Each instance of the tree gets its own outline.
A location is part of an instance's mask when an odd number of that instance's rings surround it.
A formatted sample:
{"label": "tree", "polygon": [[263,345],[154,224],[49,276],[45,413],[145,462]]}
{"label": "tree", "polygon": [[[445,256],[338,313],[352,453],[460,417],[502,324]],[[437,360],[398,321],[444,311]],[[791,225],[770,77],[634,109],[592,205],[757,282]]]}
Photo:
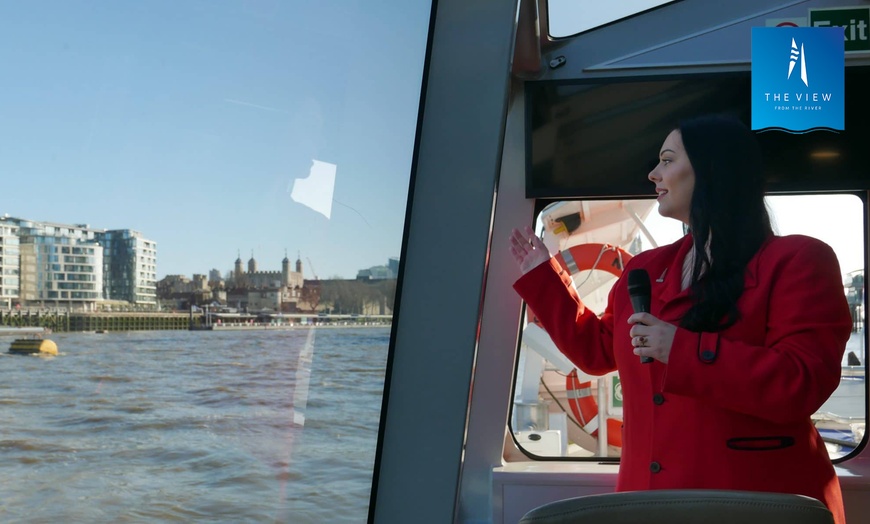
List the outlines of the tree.
{"label": "tree", "polygon": [[383,304],[385,305],[385,310],[380,313],[389,314],[393,312],[395,304],[395,298],[397,286],[397,279],[388,279],[386,280],[379,281],[377,288],[383,300]]}
{"label": "tree", "polygon": [[320,297],[320,303],[329,307],[334,314],[387,314],[391,312],[394,306],[396,286],[396,280],[384,280],[370,281],[337,279],[323,280],[319,281],[322,287]]}
{"label": "tree", "polygon": [[307,309],[313,312],[317,310],[320,304],[322,291],[320,281],[309,281],[304,283],[304,284],[300,291],[300,297],[307,306]]}

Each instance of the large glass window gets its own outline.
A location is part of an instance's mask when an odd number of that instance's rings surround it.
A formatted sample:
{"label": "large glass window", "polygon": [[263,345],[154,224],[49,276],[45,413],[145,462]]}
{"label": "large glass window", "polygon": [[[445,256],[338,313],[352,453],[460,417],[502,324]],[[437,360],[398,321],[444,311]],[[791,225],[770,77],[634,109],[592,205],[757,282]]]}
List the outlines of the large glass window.
{"label": "large glass window", "polygon": [[[601,377],[586,375],[563,356],[543,330],[533,323],[527,323],[523,330],[512,414],[510,424],[515,440],[527,453],[542,457],[618,457],[621,452],[621,389],[617,372]],[[842,378],[837,390],[812,418],[834,460],[847,457],[865,437],[866,359],[864,284],[866,243],[864,202],[853,194],[815,195],[768,196],[767,202],[776,233],[780,235],[803,234],[823,240],[833,248],[839,260],[844,289],[853,317],[853,328],[842,362]],[[681,222],[659,216],[655,200],[560,201],[544,208],[537,221],[538,230],[551,252],[561,254],[571,272],[577,292],[586,305],[599,315],[604,311],[609,291],[629,258],[647,249],[672,243],[684,235]],[[579,221],[572,218],[583,215],[586,227],[578,229]]]}
{"label": "large glass window", "polygon": [[624,0],[605,4],[591,0],[548,0],[548,20],[550,31],[550,35],[557,38],[571,36],[667,3],[674,0]]}
{"label": "large glass window", "polygon": [[[138,2],[40,0],[0,4],[0,54],[4,81],[0,112],[0,168],[3,178],[4,224],[36,237],[47,234],[65,255],[66,290],[36,288],[44,266],[26,248],[20,267],[22,308],[41,314],[13,316],[16,300],[0,300],[1,318],[50,327],[61,354],[52,360],[0,358],[4,397],[16,399],[0,411],[0,497],[4,521],[83,522],[362,522],[367,514],[396,284],[396,273],[362,282],[357,272],[387,265],[400,254],[431,6],[428,1],[345,2],[153,0]],[[137,283],[135,243],[146,246],[148,275]],[[85,237],[100,247],[81,247]],[[139,304],[131,290],[142,287]]]}

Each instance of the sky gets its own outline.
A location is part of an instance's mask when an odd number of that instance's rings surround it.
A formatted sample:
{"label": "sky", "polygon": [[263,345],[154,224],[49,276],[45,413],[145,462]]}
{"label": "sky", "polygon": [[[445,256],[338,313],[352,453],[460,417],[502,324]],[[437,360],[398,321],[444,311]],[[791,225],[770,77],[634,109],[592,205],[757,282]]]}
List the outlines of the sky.
{"label": "sky", "polygon": [[653,7],[666,3],[674,0],[626,0],[612,1],[605,4],[598,0],[548,0],[550,35],[556,37],[566,37],[587,30]]}
{"label": "sky", "polygon": [[[358,270],[383,264],[400,253],[430,8],[429,1],[323,0],[293,3],[283,0],[116,0],[39,0],[0,3],[0,61],[3,65],[3,95],[0,99],[0,213],[38,221],[88,225],[98,229],[132,229],[158,244],[157,276],[229,271],[238,255],[246,262],[253,254],[261,270],[279,270],[284,256],[303,260],[305,278],[355,277]],[[312,170],[334,180],[330,199],[306,199],[304,191]]]}

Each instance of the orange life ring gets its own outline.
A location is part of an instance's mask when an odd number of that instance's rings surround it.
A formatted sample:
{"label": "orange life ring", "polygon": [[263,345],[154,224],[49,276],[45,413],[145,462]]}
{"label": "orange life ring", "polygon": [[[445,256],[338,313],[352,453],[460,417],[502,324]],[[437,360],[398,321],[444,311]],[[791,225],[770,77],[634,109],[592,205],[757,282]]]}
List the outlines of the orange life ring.
{"label": "orange life ring", "polygon": [[[617,277],[621,276],[626,264],[633,256],[619,247],[607,244],[589,243],[573,246],[559,253],[555,256],[561,267],[573,275],[585,270],[603,270]],[[599,426],[597,401],[592,394],[591,381],[581,382],[575,368],[566,377],[566,392],[572,413],[583,430],[594,437],[597,437]],[[607,418],[607,444],[622,448],[622,421],[616,418]],[[529,310],[529,321],[537,323],[537,318]]]}
{"label": "orange life ring", "polygon": [[583,270],[602,270],[610,273],[617,277],[621,276],[625,265],[633,256],[619,247],[607,244],[589,243],[573,246],[557,254],[556,258],[562,267],[573,275]]}
{"label": "orange life ring", "polygon": [[[566,376],[566,391],[568,402],[572,412],[583,430],[592,436],[597,438],[599,429],[598,410],[597,402],[592,394],[591,381],[580,382],[576,368]],[[622,448],[622,421],[616,418],[610,417],[607,420],[607,440],[609,445]]]}
{"label": "orange life ring", "polygon": [[[621,248],[608,244],[588,243],[572,246],[556,254],[554,257],[563,269],[574,275],[584,270],[601,270],[618,277],[622,275],[624,266],[633,256]],[[532,311],[527,306],[527,321],[540,324]]]}

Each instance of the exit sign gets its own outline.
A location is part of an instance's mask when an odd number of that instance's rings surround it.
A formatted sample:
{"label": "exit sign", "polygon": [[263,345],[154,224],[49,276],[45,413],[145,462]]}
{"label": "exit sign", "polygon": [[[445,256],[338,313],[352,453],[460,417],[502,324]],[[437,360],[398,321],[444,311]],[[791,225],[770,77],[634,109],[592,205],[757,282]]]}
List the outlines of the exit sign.
{"label": "exit sign", "polygon": [[838,8],[809,9],[809,27],[843,27],[845,38],[844,47],[846,52],[870,51],[870,7],[844,7]]}

